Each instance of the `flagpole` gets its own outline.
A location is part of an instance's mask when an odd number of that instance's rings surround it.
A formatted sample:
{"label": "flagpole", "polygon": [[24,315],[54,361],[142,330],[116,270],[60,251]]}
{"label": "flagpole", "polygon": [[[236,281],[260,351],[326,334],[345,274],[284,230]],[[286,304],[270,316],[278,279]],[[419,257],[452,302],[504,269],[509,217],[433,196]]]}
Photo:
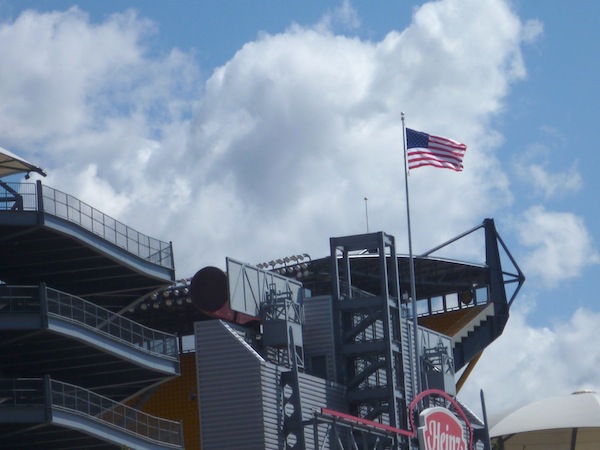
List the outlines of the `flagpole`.
{"label": "flagpole", "polygon": [[366,226],[367,235],[369,232],[369,225],[368,210],[368,206],[367,201],[368,203],[368,198],[366,197],[364,197],[365,207]]}
{"label": "flagpole", "polygon": [[406,201],[408,238],[409,250],[410,291],[413,325],[413,334],[416,368],[416,390],[415,395],[421,392],[421,375],[420,352],[418,341],[418,321],[417,316],[416,289],[414,261],[412,246],[411,221],[410,215],[409,192],[409,185],[408,180],[409,174],[407,158],[407,145],[406,138],[405,115],[402,111],[401,116],[403,135],[404,158],[405,180],[405,187]]}

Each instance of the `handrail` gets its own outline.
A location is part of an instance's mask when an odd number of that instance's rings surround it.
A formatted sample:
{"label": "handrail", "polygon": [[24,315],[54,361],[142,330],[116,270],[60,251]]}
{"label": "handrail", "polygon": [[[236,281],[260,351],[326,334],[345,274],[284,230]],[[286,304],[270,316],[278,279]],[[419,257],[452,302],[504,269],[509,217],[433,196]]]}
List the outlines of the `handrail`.
{"label": "handrail", "polygon": [[24,378],[14,379],[0,378],[0,407],[14,407],[23,405],[32,406],[46,406],[46,399],[44,393],[44,380],[39,378]]}
{"label": "handrail", "polygon": [[0,408],[7,407],[28,406],[44,406],[59,410],[70,412],[138,436],[138,437],[175,448],[181,448],[183,443],[181,422],[174,421],[153,416],[78,386],[47,378],[7,379],[0,378]]}
{"label": "handrail", "polygon": [[[451,292],[435,297],[429,297],[417,299],[416,303],[417,307],[417,316],[420,317],[472,308],[478,306],[487,304],[491,302],[489,294],[489,285],[479,286],[477,290],[472,293],[474,294],[468,303],[462,303],[459,297],[462,292]],[[485,298],[482,298],[482,291],[485,291]],[[437,307],[434,303],[439,304]]]}
{"label": "handrail", "polygon": [[171,243],[158,240],[142,234],[74,197],[48,186],[42,186],[41,181],[35,183],[4,182],[4,189],[0,191],[0,211],[15,210],[15,203],[18,196],[19,210],[44,212],[77,225],[94,234],[142,258],[158,265],[172,269],[174,265]]}
{"label": "handrail", "polygon": [[[139,350],[176,359],[178,354],[177,337],[145,326],[78,297],[48,287],[42,286],[22,286],[0,285],[0,314],[40,313],[46,310],[48,315],[79,324],[97,333],[113,338]],[[42,302],[47,306],[42,310]]]}
{"label": "handrail", "polygon": [[182,447],[182,427],[180,422],[160,418],[153,416],[80,387],[50,379],[51,389],[51,399],[52,407],[80,414],[92,419],[126,431],[156,442],[170,444],[178,447]]}

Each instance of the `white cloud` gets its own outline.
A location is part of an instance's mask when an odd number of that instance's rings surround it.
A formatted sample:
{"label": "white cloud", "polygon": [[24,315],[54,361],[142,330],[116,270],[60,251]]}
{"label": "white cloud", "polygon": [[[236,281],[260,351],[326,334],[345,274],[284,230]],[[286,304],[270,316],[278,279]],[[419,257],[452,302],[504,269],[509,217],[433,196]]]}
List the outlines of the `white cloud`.
{"label": "white cloud", "polygon": [[555,197],[562,197],[573,192],[579,191],[583,185],[583,181],[575,163],[563,172],[551,173],[547,170],[546,165],[533,163],[526,168],[529,175],[529,179],[537,192],[539,192],[547,199]]}
{"label": "white cloud", "polygon": [[529,44],[536,42],[539,38],[543,35],[544,29],[543,23],[538,20],[528,20],[522,28],[522,35],[523,41]]}
{"label": "white cloud", "polygon": [[340,6],[329,12],[324,15],[316,28],[322,32],[328,32],[333,30],[337,24],[348,30],[355,30],[360,27],[361,21],[356,10],[354,8],[349,0],[342,0]]}
{"label": "white cloud", "polygon": [[516,173],[521,180],[533,189],[533,194],[546,200],[555,199],[561,199],[579,191],[583,186],[583,179],[578,169],[577,160],[559,171],[553,171],[551,165],[563,164],[565,151],[568,147],[565,136],[553,128],[545,126],[541,130],[548,138],[551,144],[547,145],[540,143],[533,143],[521,153],[515,161]]}
{"label": "white cloud", "polygon": [[486,350],[470,376],[459,396],[468,406],[479,404],[479,390],[484,389],[487,410],[490,418],[501,415],[507,411],[530,402],[555,395],[565,395],[581,389],[599,390],[600,386],[600,377],[597,369],[600,362],[600,348],[597,344],[597,330],[600,325],[600,313],[582,308],[576,310],[570,318],[561,323],[543,327],[535,326],[528,323],[528,310],[520,308],[511,312],[511,317],[503,334],[495,343]]}
{"label": "white cloud", "polygon": [[[76,7],[67,11],[42,14],[32,11],[25,11],[12,23],[5,23],[0,26],[0,57],[3,62],[0,72],[2,82],[0,89],[3,101],[0,107],[3,128],[11,128],[11,138],[23,142],[32,142],[58,135],[66,136],[80,132],[83,127],[98,127],[98,123],[92,123],[90,114],[81,114],[87,108],[95,107],[102,116],[114,115],[119,104],[114,97],[99,97],[100,93],[125,81],[128,77],[127,72],[141,61],[143,54],[138,42],[148,32],[149,24],[130,13],[114,16],[104,24],[96,25],[91,24],[86,14]],[[97,100],[91,105],[86,105],[90,98]]]}
{"label": "white cloud", "polygon": [[[504,1],[448,0],[426,4],[415,11],[412,24],[402,32],[392,31],[379,43],[339,34],[318,24],[313,27],[292,26],[284,32],[248,42],[203,84],[194,56],[174,50],[168,54],[154,54],[148,44],[156,26],[131,12],[114,15],[96,24],[80,9],[43,14],[30,11],[0,26],[0,95],[0,128],[2,145],[50,169],[52,184],[91,204],[117,202],[105,212],[151,236],[173,241],[179,276],[187,276],[207,264],[222,266],[226,255],[253,262],[305,251],[317,257],[328,254],[328,237],[365,232],[364,197],[369,197],[370,228],[398,235],[400,251],[406,251],[402,148],[400,113],[405,110],[410,127],[459,139],[469,145],[463,173],[424,168],[411,174],[411,206],[415,252],[426,250],[493,215],[512,201],[508,181],[494,154],[503,140],[488,124],[502,109],[510,84],[526,75],[520,51],[525,28]],[[343,3],[334,15],[338,23],[359,24],[350,3]],[[85,168],[94,167],[92,180],[84,184],[77,175]]]}
{"label": "white cloud", "polygon": [[529,276],[536,277],[548,287],[553,287],[562,281],[579,276],[586,267],[600,262],[600,258],[594,247],[591,237],[582,219],[573,213],[548,211],[543,207],[538,205],[526,210],[514,225],[520,242],[529,252],[520,259],[523,270]]}
{"label": "white cloud", "polygon": [[[166,140],[170,125],[183,123],[193,104],[189,101],[191,90],[199,85],[196,65],[191,57],[175,50],[165,55],[151,55],[144,43],[154,31],[154,26],[131,11],[111,16],[101,23],[91,23],[87,14],[77,7],[66,11],[42,14],[32,11],[23,12],[14,22],[5,22],[0,25],[0,57],[3,63],[0,69],[0,127],[3,143],[6,147],[34,154],[51,170],[76,170],[91,163],[96,164],[98,177],[102,177],[117,190],[132,189],[130,174],[141,169],[132,155],[149,139]],[[123,174],[114,168],[128,166]]]}
{"label": "white cloud", "polygon": [[[411,177],[412,210],[416,241],[422,251],[479,222],[483,217],[511,201],[506,178],[497,165],[492,150],[500,143],[494,132],[484,129],[488,119],[501,111],[501,102],[510,82],[524,75],[519,53],[519,22],[502,3],[442,2],[428,5],[416,12],[414,24],[402,33],[392,32],[382,41],[373,43],[296,26],[279,35],[264,36],[258,41],[246,44],[229,63],[219,69],[207,83],[206,91],[195,116],[192,143],[200,172],[209,180],[231,175],[236,190],[257,223],[248,222],[248,227],[272,229],[272,239],[291,239],[310,249],[325,248],[325,236],[364,232],[363,197],[368,195],[372,229],[381,229],[403,236],[404,224],[400,112],[406,109],[410,126],[445,134],[468,141],[467,171],[459,176],[453,173],[432,173],[426,168]],[[461,12],[464,7],[475,8],[479,21],[466,21]],[[285,241],[272,243],[277,247],[287,246]],[[291,247],[287,252],[310,251]],[[260,214],[265,207],[272,213]]]}

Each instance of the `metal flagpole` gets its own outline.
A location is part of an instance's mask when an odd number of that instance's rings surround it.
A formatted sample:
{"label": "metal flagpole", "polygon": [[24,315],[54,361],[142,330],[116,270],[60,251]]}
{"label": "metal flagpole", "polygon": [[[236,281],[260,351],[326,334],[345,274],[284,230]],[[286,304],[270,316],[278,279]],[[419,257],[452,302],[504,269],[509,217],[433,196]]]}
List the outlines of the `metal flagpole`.
{"label": "metal flagpole", "polygon": [[369,226],[368,209],[368,204],[367,206],[368,198],[364,196],[365,208],[366,226],[366,230],[368,234],[369,232]]}
{"label": "metal flagpole", "polygon": [[401,115],[403,134],[404,162],[405,174],[405,188],[406,200],[409,256],[410,284],[410,291],[413,325],[413,332],[414,348],[416,364],[416,390],[415,395],[421,392],[421,377],[420,350],[418,342],[418,323],[417,316],[416,293],[416,288],[414,264],[414,260],[412,248],[411,221],[410,216],[409,189],[408,178],[409,174],[407,158],[407,145],[406,138],[405,115],[403,111]]}

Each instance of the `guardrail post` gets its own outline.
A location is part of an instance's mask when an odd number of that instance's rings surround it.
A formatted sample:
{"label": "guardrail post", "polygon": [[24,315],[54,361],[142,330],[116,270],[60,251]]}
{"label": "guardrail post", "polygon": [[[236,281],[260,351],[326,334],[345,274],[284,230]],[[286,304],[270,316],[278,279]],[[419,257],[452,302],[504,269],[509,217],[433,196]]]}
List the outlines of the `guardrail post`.
{"label": "guardrail post", "polygon": [[183,446],[184,442],[184,437],[183,426],[181,421],[179,421],[178,424],[178,429],[177,444],[181,446]]}
{"label": "guardrail post", "polygon": [[46,420],[49,423],[52,419],[52,385],[51,380],[49,375],[45,375],[43,379],[43,385],[45,402]]}
{"label": "guardrail post", "polygon": [[36,180],[36,190],[37,210],[40,212],[44,212],[43,199],[42,185],[41,180]]}
{"label": "guardrail post", "polygon": [[39,286],[39,292],[38,296],[40,304],[40,311],[43,328],[48,328],[48,307],[47,294],[46,283],[42,282]]}

